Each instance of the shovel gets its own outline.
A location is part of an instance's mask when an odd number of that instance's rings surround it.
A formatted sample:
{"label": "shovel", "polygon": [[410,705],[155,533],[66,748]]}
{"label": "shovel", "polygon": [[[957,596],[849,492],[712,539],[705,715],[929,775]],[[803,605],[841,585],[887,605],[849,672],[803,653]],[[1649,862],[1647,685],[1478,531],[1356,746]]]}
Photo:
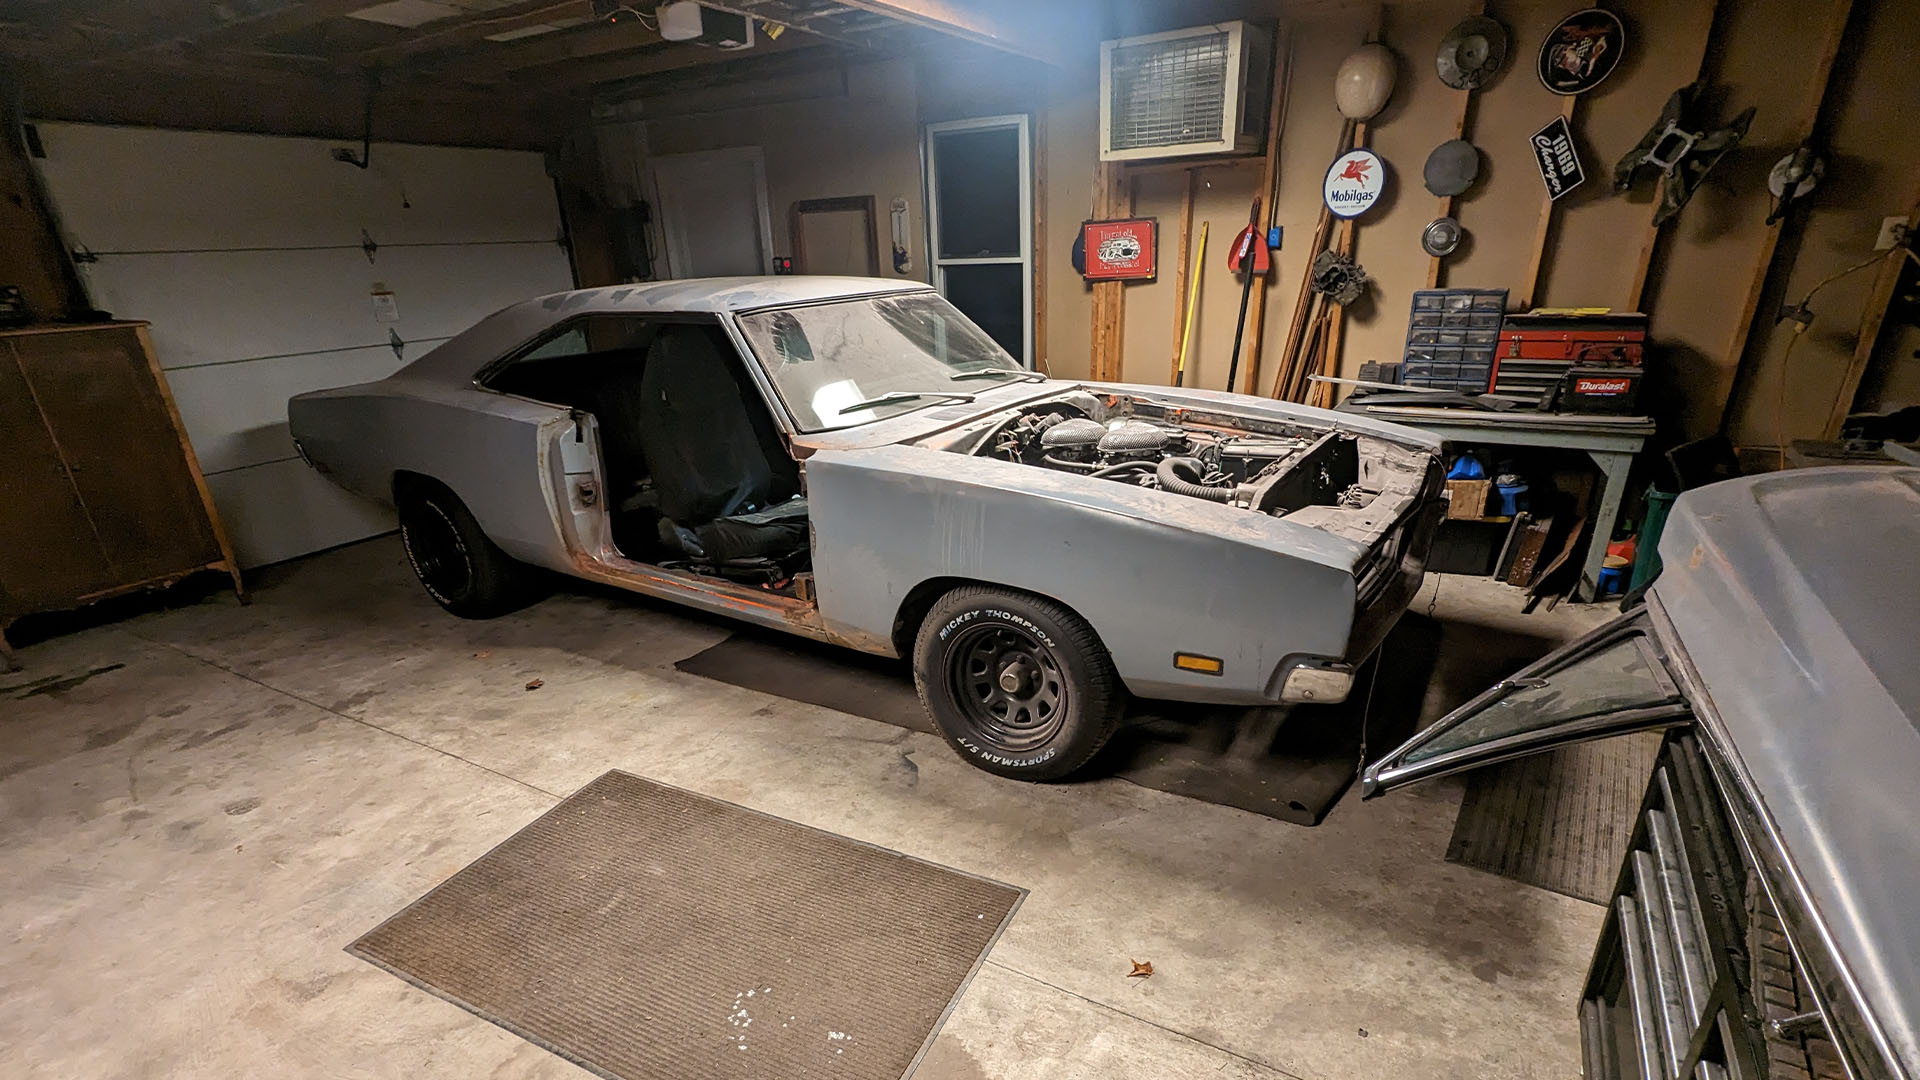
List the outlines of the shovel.
{"label": "shovel", "polygon": [[1229,251],[1229,269],[1245,276],[1230,364],[1227,390],[1234,393],[1237,388],[1237,371],[1251,293],[1256,278],[1262,277],[1270,270],[1270,253],[1260,226],[1261,199],[1256,196],[1252,203],[1249,223],[1235,238]]}

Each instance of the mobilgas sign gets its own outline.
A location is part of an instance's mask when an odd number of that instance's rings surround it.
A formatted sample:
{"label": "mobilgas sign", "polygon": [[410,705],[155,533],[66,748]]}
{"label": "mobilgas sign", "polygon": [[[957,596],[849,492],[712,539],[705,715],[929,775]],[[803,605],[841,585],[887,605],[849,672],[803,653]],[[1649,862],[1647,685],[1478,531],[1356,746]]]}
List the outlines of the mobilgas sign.
{"label": "mobilgas sign", "polygon": [[1531,144],[1541,176],[1552,200],[1556,200],[1582,183],[1586,179],[1573,142],[1569,123],[1565,116],[1559,116],[1532,136]]}
{"label": "mobilgas sign", "polygon": [[1384,190],[1387,167],[1378,156],[1366,149],[1355,149],[1339,157],[1328,170],[1323,187],[1324,201],[1334,215],[1349,218],[1362,214],[1376,203]]}

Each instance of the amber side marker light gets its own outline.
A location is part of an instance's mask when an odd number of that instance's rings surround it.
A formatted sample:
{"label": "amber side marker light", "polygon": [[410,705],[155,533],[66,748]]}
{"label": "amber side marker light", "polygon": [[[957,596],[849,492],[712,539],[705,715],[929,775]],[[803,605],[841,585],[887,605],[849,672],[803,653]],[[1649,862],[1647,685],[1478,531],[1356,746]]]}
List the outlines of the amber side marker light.
{"label": "amber side marker light", "polygon": [[1185,653],[1176,653],[1174,657],[1174,666],[1178,669],[1216,676],[1221,675],[1223,670],[1223,663],[1220,659]]}

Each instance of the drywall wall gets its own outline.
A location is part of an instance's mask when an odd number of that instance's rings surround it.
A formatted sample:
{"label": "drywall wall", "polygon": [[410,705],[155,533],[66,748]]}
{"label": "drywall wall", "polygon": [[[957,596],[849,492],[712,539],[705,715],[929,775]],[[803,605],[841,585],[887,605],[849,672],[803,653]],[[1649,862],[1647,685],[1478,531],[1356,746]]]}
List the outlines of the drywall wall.
{"label": "drywall wall", "polygon": [[791,255],[789,223],[792,204],[802,200],[873,195],[882,237],[889,236],[887,208],[896,196],[909,202],[911,268],[897,275],[883,249],[883,275],[925,279],[924,224],[914,68],[907,60],[892,60],[835,67],[778,85],[727,87],[729,96],[682,94],[663,101],[643,100],[639,113],[645,140],[627,137],[622,142],[624,161],[610,164],[608,172],[644,177],[644,154],[665,155],[756,145],[764,154],[774,254]]}
{"label": "drywall wall", "polygon": [[[1762,299],[1738,391],[1730,403],[1729,430],[1742,446],[1777,446],[1782,425],[1789,438],[1817,438],[1842,386],[1842,374],[1851,362],[1878,266],[1831,283],[1812,302],[1816,321],[1793,349],[1789,368],[1784,365],[1791,324],[1773,324],[1779,306],[1797,302],[1821,280],[1873,257],[1872,247],[1884,217],[1909,214],[1920,197],[1920,140],[1914,137],[1915,116],[1920,116],[1920,5],[1909,0],[1856,0],[1851,27],[1835,68],[1823,138],[1831,153],[1829,177],[1805,214],[1795,218],[1781,238],[1782,257]],[[1920,403],[1920,329],[1888,325],[1861,390],[1860,406],[1883,409]],[[1764,64],[1766,53],[1741,51],[1728,58],[1747,64],[1737,75],[1740,90],[1761,93],[1779,77]],[[1772,25],[1789,27],[1788,40],[1811,32],[1800,4],[1771,0],[1768,9],[1787,8]],[[1757,178],[1793,141],[1784,137],[1741,165]],[[1751,199],[1749,214],[1761,212],[1760,201]]]}
{"label": "drywall wall", "polygon": [[[1722,119],[1750,104],[1759,109],[1751,136],[1657,240],[1642,306],[1652,314],[1660,392],[1650,403],[1682,435],[1702,435],[1718,428],[1739,366],[1746,301],[1768,237],[1765,170],[1807,134],[1799,129],[1835,0],[1720,0],[1718,6],[1641,0],[1612,4],[1629,26],[1629,54],[1608,82],[1580,100],[1574,123],[1588,180],[1556,207],[1537,290],[1529,271],[1545,197],[1526,140],[1561,108],[1531,72],[1538,43],[1571,4],[1529,0],[1492,6],[1514,35],[1508,70],[1476,97],[1468,136],[1483,150],[1481,179],[1455,209],[1469,239],[1445,265],[1444,285],[1510,288],[1517,304],[1628,306],[1651,233],[1651,186],[1617,197],[1608,188],[1613,165],[1646,132],[1671,92],[1690,80],[1704,58]],[[1438,210],[1419,178],[1426,154],[1451,134],[1462,95],[1438,82],[1431,59],[1444,32],[1469,9],[1464,2],[1389,5],[1323,4],[1291,8],[1292,62],[1276,218],[1286,235],[1267,286],[1265,392],[1286,332],[1320,204],[1320,183],[1341,130],[1331,99],[1332,72],[1378,20],[1401,61],[1397,91],[1372,128],[1370,143],[1390,165],[1391,179],[1384,201],[1357,222],[1356,253],[1376,284],[1348,314],[1342,372],[1398,356],[1412,290],[1424,286],[1429,258],[1419,248],[1419,232]],[[1855,19],[1836,75],[1830,127],[1837,155],[1835,182],[1781,244],[1785,295],[1866,254],[1883,215],[1903,213],[1919,193],[1916,143],[1899,126],[1920,107],[1920,6],[1900,0],[1855,0]],[[1261,170],[1255,165],[1198,169],[1194,224],[1212,222],[1188,383],[1224,387],[1240,290],[1225,265],[1225,242],[1243,225]],[[1161,275],[1156,282],[1126,286],[1123,375],[1130,380],[1166,382],[1174,346],[1175,272],[1184,173],[1141,175],[1134,183],[1134,211],[1161,221]],[[1064,255],[1090,205],[1098,104],[1091,79],[1056,77],[1034,109],[1046,116],[1047,250]],[[1791,435],[1815,435],[1849,356],[1868,274],[1821,295],[1829,314],[1795,350]],[[1083,375],[1090,369],[1087,288],[1061,257],[1046,272],[1048,360],[1057,375]],[[1107,33],[1144,33],[1221,18],[1280,16],[1280,4],[1220,0],[1178,6],[1142,4],[1125,9]],[[1898,328],[1868,389],[1887,401],[1915,393]],[[1784,341],[1764,313],[1776,305],[1762,300],[1753,383],[1761,399]],[[1750,443],[1774,438],[1748,406],[1736,406],[1734,434]]]}

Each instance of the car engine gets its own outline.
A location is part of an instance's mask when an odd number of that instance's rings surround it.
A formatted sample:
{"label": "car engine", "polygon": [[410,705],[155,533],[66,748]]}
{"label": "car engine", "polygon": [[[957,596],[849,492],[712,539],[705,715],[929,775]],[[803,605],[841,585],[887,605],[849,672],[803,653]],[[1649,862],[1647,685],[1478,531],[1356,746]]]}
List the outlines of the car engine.
{"label": "car engine", "polygon": [[1278,514],[1310,504],[1359,506],[1372,497],[1358,486],[1354,439],[1335,433],[1305,432],[1295,435],[1240,432],[1126,415],[1103,421],[1059,411],[1034,411],[1022,413],[995,432],[988,452],[1003,459]]}

